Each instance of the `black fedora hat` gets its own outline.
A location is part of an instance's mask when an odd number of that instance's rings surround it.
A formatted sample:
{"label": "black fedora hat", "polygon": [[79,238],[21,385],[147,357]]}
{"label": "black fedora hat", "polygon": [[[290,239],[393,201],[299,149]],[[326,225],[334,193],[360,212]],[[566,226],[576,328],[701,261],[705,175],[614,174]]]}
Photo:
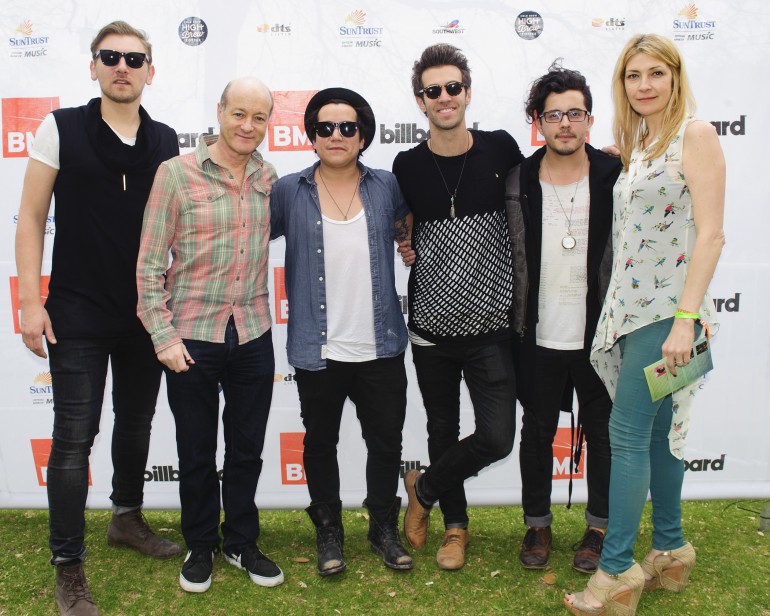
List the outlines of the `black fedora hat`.
{"label": "black fedora hat", "polygon": [[319,91],[311,98],[307,105],[304,116],[304,124],[306,133],[311,141],[315,141],[315,130],[311,123],[311,118],[316,121],[318,111],[325,105],[333,101],[341,101],[348,104],[356,109],[358,117],[358,121],[364,142],[363,150],[367,149],[374,139],[376,127],[373,111],[367,101],[359,94],[349,89],[340,87],[334,87]]}

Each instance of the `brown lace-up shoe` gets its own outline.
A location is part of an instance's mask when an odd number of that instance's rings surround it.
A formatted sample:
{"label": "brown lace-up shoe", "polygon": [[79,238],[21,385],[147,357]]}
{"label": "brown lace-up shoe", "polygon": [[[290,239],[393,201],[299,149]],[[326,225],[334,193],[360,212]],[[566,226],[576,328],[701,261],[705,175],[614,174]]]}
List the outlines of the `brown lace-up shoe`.
{"label": "brown lace-up shoe", "polygon": [[119,515],[113,514],[107,530],[107,543],[112,546],[123,546],[132,548],[145,555],[160,559],[166,559],[182,555],[183,551],[176,543],[160,537],[153,533],[140,509],[138,509],[127,513]]}
{"label": "brown lace-up shoe", "polygon": [[529,527],[522,542],[519,558],[520,562],[525,569],[530,569],[537,570],[546,568],[548,562],[552,541],[552,535],[550,526],[546,527]]}
{"label": "brown lace-up shoe", "polygon": [[55,600],[61,616],[99,616],[99,611],[93,601],[85,576],[82,563],[66,566],[60,565],[56,567],[56,577]]}
{"label": "brown lace-up shoe", "polygon": [[404,477],[404,484],[408,498],[408,503],[404,519],[404,531],[408,542],[414,548],[419,548],[425,545],[427,537],[431,509],[423,506],[417,498],[415,484],[422,472],[414,469],[406,473]]}
{"label": "brown lace-up shoe", "polygon": [[573,559],[572,566],[577,571],[590,574],[596,571],[600,558],[605,534],[598,530],[588,527],[576,549],[573,545],[576,552]]}
{"label": "brown lace-up shoe", "polygon": [[437,553],[436,559],[439,567],[445,570],[456,570],[462,568],[465,562],[465,549],[469,541],[467,529],[451,528],[445,531],[443,542]]}

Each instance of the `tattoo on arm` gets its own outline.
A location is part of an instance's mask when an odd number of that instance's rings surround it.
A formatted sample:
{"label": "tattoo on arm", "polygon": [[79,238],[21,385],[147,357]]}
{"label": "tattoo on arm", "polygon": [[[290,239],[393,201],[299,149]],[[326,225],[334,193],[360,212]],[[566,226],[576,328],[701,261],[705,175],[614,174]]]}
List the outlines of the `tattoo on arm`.
{"label": "tattoo on arm", "polygon": [[407,218],[405,218],[395,222],[395,241],[399,243],[410,238],[410,231],[409,224]]}

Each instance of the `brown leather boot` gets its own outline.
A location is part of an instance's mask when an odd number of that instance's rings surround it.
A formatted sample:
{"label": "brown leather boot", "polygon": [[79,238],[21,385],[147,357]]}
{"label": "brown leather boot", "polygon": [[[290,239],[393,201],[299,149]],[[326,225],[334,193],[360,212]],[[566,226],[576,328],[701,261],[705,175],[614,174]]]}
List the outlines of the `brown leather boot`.
{"label": "brown leather boot", "polygon": [[414,548],[421,548],[426,542],[431,509],[423,506],[417,498],[415,485],[417,480],[422,473],[415,469],[408,472],[404,475],[404,484],[408,498],[408,503],[404,518],[404,531],[408,542]]}
{"label": "brown leather boot", "polygon": [[166,559],[182,555],[183,551],[176,543],[160,537],[153,533],[140,509],[119,515],[113,514],[107,530],[107,543],[112,546],[123,546],[132,548],[145,555],[160,559]]}
{"label": "brown leather boot", "polygon": [[61,616],[99,616],[99,611],[92,598],[85,576],[82,563],[78,563],[70,566],[56,565],[56,577],[55,600]]}
{"label": "brown leather boot", "polygon": [[522,542],[519,558],[520,562],[525,569],[545,569],[547,565],[552,543],[552,539],[551,526],[545,527],[529,527]]}
{"label": "brown leather boot", "polygon": [[453,528],[445,530],[443,542],[437,553],[436,559],[439,567],[445,570],[456,570],[462,568],[465,562],[465,548],[469,541],[467,529]]}
{"label": "brown leather boot", "polygon": [[593,529],[589,527],[584,534],[577,548],[573,559],[572,566],[575,570],[584,573],[595,573],[600,559],[605,534],[597,529]]}

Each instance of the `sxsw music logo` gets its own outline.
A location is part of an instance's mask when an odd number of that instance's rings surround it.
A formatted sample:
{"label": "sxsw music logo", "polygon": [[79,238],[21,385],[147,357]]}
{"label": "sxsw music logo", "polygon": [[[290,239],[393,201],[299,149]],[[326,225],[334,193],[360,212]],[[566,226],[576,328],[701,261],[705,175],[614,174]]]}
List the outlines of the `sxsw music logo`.
{"label": "sxsw music logo", "polygon": [[16,157],[27,157],[37,129],[45,116],[53,110],[59,108],[59,97],[49,97],[45,98],[2,98],[3,153],[3,157],[7,158]]}
{"label": "sxsw music logo", "polygon": [[[572,440],[571,428],[558,428],[553,443],[553,479],[570,479],[570,471]],[[585,457],[585,442],[583,442],[579,467],[572,474],[573,479],[580,479],[584,477]]]}
{"label": "sxsw music logo", "polygon": [[[30,439],[30,441],[38,482],[40,486],[47,486],[47,475],[48,465],[52,444],[52,439]],[[91,486],[92,482],[90,467],[88,473],[88,485]]]}
{"label": "sxsw music logo", "polygon": [[[537,127],[539,122],[532,122],[531,129],[531,145],[535,147],[540,147],[546,145],[546,140],[539,134]],[[586,134],[585,142],[590,144],[590,130]]]}
{"label": "sxsw music logo", "polygon": [[275,267],[273,271],[275,307],[275,320],[276,324],[286,324],[288,321],[288,301],[285,286],[285,267]]}
{"label": "sxsw music logo", "polygon": [[273,92],[274,107],[268,123],[268,145],[270,151],[311,151],[313,147],[305,132],[304,125],[304,112],[311,97],[318,91],[316,89],[306,91],[279,91]]}
{"label": "sxsw music logo", "polygon": [[[18,276],[12,276],[9,278],[13,320],[14,333],[19,334],[21,333],[20,326],[20,308],[19,301]],[[48,288],[50,276],[40,276],[40,292],[43,303],[47,300],[48,294]]]}
{"label": "sxsw music logo", "polygon": [[300,485],[307,484],[304,472],[303,459],[304,446],[303,443],[305,432],[280,433],[281,480],[283,485]]}

